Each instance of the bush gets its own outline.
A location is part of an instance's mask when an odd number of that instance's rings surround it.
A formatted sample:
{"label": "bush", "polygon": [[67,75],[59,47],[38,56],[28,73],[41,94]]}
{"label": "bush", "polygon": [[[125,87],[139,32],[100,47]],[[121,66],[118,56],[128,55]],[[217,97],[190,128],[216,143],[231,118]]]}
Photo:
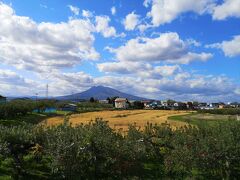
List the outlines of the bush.
{"label": "bush", "polygon": [[46,108],[53,107],[55,106],[55,101],[49,100],[40,100],[36,102],[37,101],[27,100],[14,100],[4,104],[0,104],[0,119],[6,119],[18,117],[28,115],[26,114],[31,113],[35,110],[36,110],[39,112],[44,112]]}
{"label": "bush", "polygon": [[59,126],[45,128],[27,125],[23,126],[9,127],[0,126],[0,173],[6,177],[12,177],[15,179],[34,179],[125,179],[163,179],[167,178],[174,179],[233,179],[240,176],[240,123],[236,121],[231,121],[223,123],[219,123],[215,128],[187,126],[173,131],[168,124],[158,125],[148,124],[143,132],[138,129],[134,126],[130,126],[127,134],[123,134],[115,131],[109,127],[107,123],[99,119],[86,125],[81,125],[74,127],[69,124],[67,116],[63,124]]}

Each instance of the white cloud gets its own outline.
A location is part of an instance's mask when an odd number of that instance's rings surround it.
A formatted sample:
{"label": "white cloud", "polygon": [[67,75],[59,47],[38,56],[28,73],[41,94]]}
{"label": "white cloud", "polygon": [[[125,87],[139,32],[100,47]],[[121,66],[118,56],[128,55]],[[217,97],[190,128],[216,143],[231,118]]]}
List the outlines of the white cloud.
{"label": "white cloud", "polygon": [[240,1],[238,0],[224,0],[224,2],[220,5],[215,6],[213,9],[213,13],[212,15],[214,20],[223,20],[229,17],[240,17]]}
{"label": "white cloud", "polygon": [[139,23],[139,17],[141,17],[133,12],[129,14],[128,14],[125,19],[123,23],[125,27],[126,30],[131,31],[129,30],[134,30]]}
{"label": "white cloud", "polygon": [[79,8],[71,5],[68,5],[69,8],[73,14],[77,16],[78,14],[79,16],[79,10],[80,12]]}
{"label": "white cloud", "polygon": [[144,0],[143,6],[144,4],[145,7],[149,7],[149,3],[150,5],[152,0]]}
{"label": "white cloud", "polygon": [[112,87],[122,91],[128,92],[134,92],[135,95],[142,96],[150,98],[167,99],[171,98],[172,99],[180,100],[181,101],[188,100],[209,101],[207,102],[216,101],[221,101],[236,100],[236,87],[229,79],[224,76],[205,76],[186,73],[183,72],[170,78],[166,77],[159,79],[147,79],[125,76],[122,77],[110,76],[99,77],[95,79],[95,84],[100,84]]}
{"label": "white cloud", "polygon": [[235,91],[236,94],[239,95],[240,95],[240,88],[237,88]]}
{"label": "white cloud", "polygon": [[8,70],[5,70],[1,69],[0,72],[0,84],[13,84],[17,86],[28,86],[31,84],[29,83],[21,76],[12,71]]}
{"label": "white cloud", "polygon": [[41,85],[30,79],[28,79],[20,75],[13,71],[9,70],[0,69],[0,94],[6,96],[16,96],[25,95],[29,96],[30,95],[34,95],[37,89],[38,89],[42,86]]}
{"label": "white cloud", "polygon": [[82,10],[82,16],[88,18],[92,17],[93,16],[92,12],[91,12],[87,10]]}
{"label": "white cloud", "polygon": [[148,64],[146,64],[135,62],[105,62],[107,63],[102,63],[97,65],[98,69],[102,72],[111,73],[128,74],[133,74],[144,70],[148,70],[152,67]]}
{"label": "white cloud", "polygon": [[111,26],[109,26],[109,22],[111,21],[109,17],[107,16],[96,16],[96,20],[95,18],[96,24],[96,31],[100,33],[102,33],[103,36],[107,38],[108,37],[113,37],[117,35],[115,28]]}
{"label": "white cloud", "polygon": [[205,46],[208,48],[216,48],[220,49],[224,52],[225,56],[229,57],[233,57],[238,56],[240,55],[240,35],[236,36],[234,36],[234,37],[232,40],[228,41],[224,41],[220,43],[217,43]]}
{"label": "white cloud", "polygon": [[[154,26],[158,26],[163,24],[172,22],[176,18],[183,13],[188,12],[194,12],[198,14],[202,14],[209,11],[212,8],[214,0],[170,0],[172,1],[167,0],[151,0],[152,5],[151,10],[148,14],[147,16],[152,18],[152,23]],[[150,4],[150,0],[146,0],[144,4],[146,6]]]}
{"label": "white cloud", "polygon": [[111,9],[111,14],[114,15],[116,14],[116,7],[113,6]]}
{"label": "white cloud", "polygon": [[163,66],[159,66],[155,67],[154,72],[156,74],[160,74],[160,75],[165,77],[166,75],[166,77],[171,76],[177,72],[181,70],[181,69],[178,65],[170,66],[165,65]]}
{"label": "white cloud", "polygon": [[89,20],[77,19],[72,19],[67,22],[55,23],[47,23],[49,22],[38,23],[27,17],[21,16],[17,16],[14,11],[10,6],[0,3],[0,59],[2,63],[12,65],[16,67],[34,71],[43,71],[51,69],[70,67],[80,63],[83,60],[95,60],[99,59],[99,55],[94,48],[93,45],[95,39],[92,33],[96,30],[93,25]]}
{"label": "white cloud", "polygon": [[187,64],[191,62],[196,60],[205,61],[211,58],[213,54],[205,53],[199,53],[189,52],[188,47],[188,43],[180,39],[177,33],[170,32],[168,33],[164,33],[159,35],[159,37],[153,38],[138,38],[129,40],[126,44],[116,49],[112,50],[116,55],[117,60],[121,61],[140,62],[161,62],[178,63]]}
{"label": "white cloud", "polygon": [[187,39],[187,43],[190,45],[192,45],[196,47],[200,47],[201,45],[201,43],[195,40],[190,38],[191,39]]}
{"label": "white cloud", "polygon": [[47,9],[48,7],[48,6],[44,4],[40,4],[40,8],[41,6],[42,8]]}
{"label": "white cloud", "polygon": [[188,12],[192,12],[197,14],[199,15],[208,14],[212,15],[213,20],[223,20],[229,17],[240,17],[240,1],[238,0],[226,0],[221,4],[220,5],[218,0],[170,0],[172,1],[164,0],[145,0],[143,5],[147,8],[151,5],[151,10],[147,13],[147,17],[151,18],[151,23],[152,21],[153,26],[159,26],[167,23],[171,23],[172,21],[176,19],[183,14]]}
{"label": "white cloud", "polygon": [[147,63],[131,62],[107,62],[105,63],[97,64],[97,66],[100,72],[111,73],[115,73],[123,75],[124,74],[131,74],[137,77],[146,78],[152,78],[152,79],[165,77],[167,76],[171,76],[177,72],[182,70],[181,69],[178,65],[167,66],[169,65],[159,66],[157,66],[153,67],[153,66]]}

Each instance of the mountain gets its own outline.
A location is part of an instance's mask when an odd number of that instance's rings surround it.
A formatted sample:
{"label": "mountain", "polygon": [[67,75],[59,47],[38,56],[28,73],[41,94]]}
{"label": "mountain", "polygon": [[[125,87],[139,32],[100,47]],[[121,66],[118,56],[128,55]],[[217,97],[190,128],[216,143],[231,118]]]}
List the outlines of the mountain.
{"label": "mountain", "polygon": [[83,92],[71,95],[57,97],[56,99],[61,100],[77,100],[81,99],[88,100],[92,97],[99,100],[104,100],[108,97],[113,97],[117,96],[119,97],[126,98],[129,100],[146,100],[147,98],[138,97],[136,96],[121,92],[112,88],[101,86],[94,86],[89,89]]}

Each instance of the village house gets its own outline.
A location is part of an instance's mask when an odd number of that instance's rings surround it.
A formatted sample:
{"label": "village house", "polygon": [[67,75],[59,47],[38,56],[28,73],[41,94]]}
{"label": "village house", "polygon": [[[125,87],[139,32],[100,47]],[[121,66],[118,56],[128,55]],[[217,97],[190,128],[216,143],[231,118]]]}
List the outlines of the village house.
{"label": "village house", "polygon": [[240,104],[237,102],[230,102],[232,103],[228,103],[230,107],[235,108],[236,108],[240,107]]}
{"label": "village house", "polygon": [[119,98],[115,99],[115,108],[124,109],[128,108],[129,107],[128,100],[125,98]]}
{"label": "village house", "polygon": [[6,97],[0,95],[0,105],[2,103],[6,103],[7,99]]}
{"label": "village house", "polygon": [[149,100],[144,100],[140,102],[144,104],[144,108],[150,108],[150,106],[153,101]]}
{"label": "village house", "polygon": [[182,110],[187,109],[187,104],[182,102],[175,102],[173,106],[173,109],[178,110]]}

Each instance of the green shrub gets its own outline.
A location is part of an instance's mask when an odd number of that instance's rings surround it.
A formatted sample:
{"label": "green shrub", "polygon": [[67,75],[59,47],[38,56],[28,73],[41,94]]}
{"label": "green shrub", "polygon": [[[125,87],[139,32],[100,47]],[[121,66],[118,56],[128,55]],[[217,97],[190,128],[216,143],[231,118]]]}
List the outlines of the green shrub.
{"label": "green shrub", "polygon": [[108,126],[107,122],[99,119],[86,125],[82,124],[73,128],[66,117],[64,124],[57,126],[45,128],[38,126],[29,125],[10,127],[0,126],[0,173],[3,177],[17,179],[135,179],[231,179],[237,179],[240,175],[240,122],[235,121],[231,121],[220,123],[213,128],[206,126],[186,126],[173,131],[168,124],[157,125],[147,124],[144,131],[140,131],[136,126],[130,126],[128,133],[124,134],[115,131]]}

